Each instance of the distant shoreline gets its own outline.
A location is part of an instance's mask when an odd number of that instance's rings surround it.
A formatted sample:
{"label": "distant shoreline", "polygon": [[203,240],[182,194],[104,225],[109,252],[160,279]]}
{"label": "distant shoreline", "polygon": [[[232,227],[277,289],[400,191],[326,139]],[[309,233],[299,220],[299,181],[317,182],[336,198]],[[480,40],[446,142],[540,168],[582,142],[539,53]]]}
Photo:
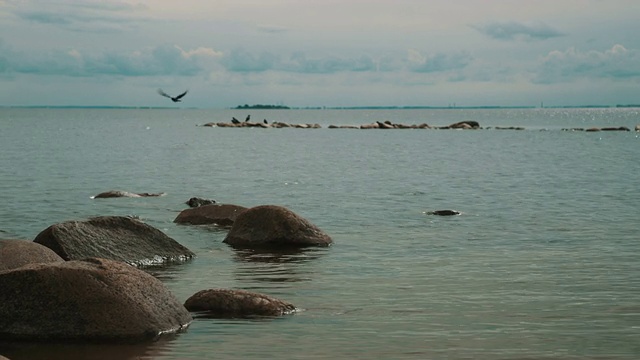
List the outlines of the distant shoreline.
{"label": "distant shoreline", "polygon": [[433,110],[465,110],[474,109],[478,110],[487,109],[553,109],[614,108],[640,108],[640,104],[619,104],[615,105],[570,105],[548,106],[543,107],[535,106],[494,106],[490,105],[482,106],[385,106],[342,106],[330,107],[326,106],[308,107],[291,107],[279,105],[260,105],[240,106],[232,108],[209,108],[187,107],[165,107],[143,106],[110,106],[92,105],[88,106],[68,105],[34,105],[14,106],[10,105],[0,106],[0,108],[43,109],[127,109],[134,110],[138,109],[143,110],[183,110],[187,109],[210,110],[414,110],[418,109]]}

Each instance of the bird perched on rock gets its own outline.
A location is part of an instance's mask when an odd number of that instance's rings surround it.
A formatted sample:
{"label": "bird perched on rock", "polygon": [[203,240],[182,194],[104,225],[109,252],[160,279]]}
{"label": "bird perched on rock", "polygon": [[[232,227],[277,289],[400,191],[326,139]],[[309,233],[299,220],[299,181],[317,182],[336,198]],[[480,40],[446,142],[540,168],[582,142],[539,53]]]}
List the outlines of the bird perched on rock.
{"label": "bird perched on rock", "polygon": [[240,124],[240,121],[234,117],[232,117],[232,123],[235,124]]}
{"label": "bird perched on rock", "polygon": [[248,115],[247,116],[245,120],[245,122],[249,122],[250,120],[250,114]]}
{"label": "bird perched on rock", "polygon": [[169,98],[174,102],[181,102],[181,98],[185,96],[187,94],[188,90],[187,90],[183,93],[174,97],[171,96],[164,92],[162,89],[158,89],[158,93],[162,96]]}

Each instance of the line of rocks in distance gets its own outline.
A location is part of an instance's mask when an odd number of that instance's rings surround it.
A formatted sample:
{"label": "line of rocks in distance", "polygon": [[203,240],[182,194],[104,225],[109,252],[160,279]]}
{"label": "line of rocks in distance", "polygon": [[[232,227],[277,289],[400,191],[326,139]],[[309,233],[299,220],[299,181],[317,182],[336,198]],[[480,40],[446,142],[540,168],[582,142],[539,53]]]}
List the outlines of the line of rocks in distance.
{"label": "line of rocks in distance", "polygon": [[[360,129],[364,130],[371,129],[459,129],[467,130],[482,129],[490,130],[491,129],[500,130],[526,130],[526,128],[521,126],[508,126],[482,127],[475,121],[463,121],[444,126],[432,126],[426,123],[416,124],[411,124],[393,123],[387,120],[383,122],[377,121],[371,124],[353,125],[329,125],[327,129]],[[209,122],[201,126],[208,127],[233,128],[290,128],[313,129],[319,129],[323,127],[319,124],[293,124],[281,122],[266,123],[264,122],[243,122],[239,123],[217,122]],[[620,126],[618,127],[602,127],[580,128],[562,128],[561,131],[584,131],[588,132],[607,131],[631,131],[630,127]],[[640,131],[640,124],[635,126],[635,131]]]}

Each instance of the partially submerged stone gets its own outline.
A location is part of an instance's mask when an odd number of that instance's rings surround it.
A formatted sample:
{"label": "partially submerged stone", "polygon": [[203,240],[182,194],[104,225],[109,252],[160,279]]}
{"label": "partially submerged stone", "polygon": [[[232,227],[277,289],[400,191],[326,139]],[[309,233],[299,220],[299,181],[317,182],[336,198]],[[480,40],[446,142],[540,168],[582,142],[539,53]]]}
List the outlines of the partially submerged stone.
{"label": "partially submerged stone", "polygon": [[202,206],[207,205],[215,204],[216,202],[215,200],[196,197],[191,197],[186,203],[189,207],[193,208]]}
{"label": "partially submerged stone", "polygon": [[427,215],[448,216],[453,216],[462,214],[459,211],[455,210],[445,209],[447,210],[438,210],[426,212]]}
{"label": "partially submerged stone", "polygon": [[192,320],[191,315],[160,281],[143,271],[121,262],[103,259],[92,258],[87,260],[40,264],[30,264],[17,269],[0,271],[0,339],[13,340],[99,342],[135,342],[155,339],[162,334],[177,332],[187,327]]}
{"label": "partially submerged stone", "polygon": [[118,190],[111,190],[106,192],[100,193],[92,197],[93,199],[106,198],[111,198],[128,197],[132,198],[147,197],[157,197],[165,195],[165,193],[136,193]]}
{"label": "partially submerged stone", "polygon": [[211,204],[183,210],[174,220],[175,223],[196,225],[213,224],[221,226],[231,226],[235,221],[238,215],[248,208],[230,204]]}
{"label": "partially submerged stone", "polygon": [[332,242],[331,237],[316,226],[293,212],[281,206],[263,205],[248,209],[238,215],[224,242],[235,247],[269,247],[273,248],[284,247],[329,246]]}
{"label": "partially submerged stone", "polygon": [[89,257],[97,257],[121,261],[137,266],[161,265],[167,263],[183,262],[193,258],[195,254],[159,230],[138,220],[126,217],[112,216],[102,216],[83,221],[69,221],[52,225],[38,234],[34,241],[51,249],[65,260],[77,260]]}
{"label": "partially submerged stone", "polygon": [[200,291],[189,298],[184,305],[187,310],[199,313],[199,317],[227,318],[261,316],[279,316],[292,313],[296,311],[296,307],[291,303],[277,299],[267,295],[242,290],[228,289],[209,289]]}
{"label": "partially submerged stone", "polygon": [[63,262],[64,260],[52,250],[40,244],[25,240],[0,240],[0,271],[18,268],[28,264],[58,262]]}

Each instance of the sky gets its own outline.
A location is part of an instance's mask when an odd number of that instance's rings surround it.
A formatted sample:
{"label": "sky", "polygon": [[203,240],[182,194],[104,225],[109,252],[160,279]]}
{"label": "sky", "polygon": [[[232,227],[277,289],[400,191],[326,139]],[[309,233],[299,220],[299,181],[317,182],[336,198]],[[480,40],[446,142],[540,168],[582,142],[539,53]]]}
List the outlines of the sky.
{"label": "sky", "polygon": [[[226,108],[247,104],[269,104],[296,107],[393,106],[562,106],[640,104],[640,0],[187,0],[78,1],[74,0],[0,0],[0,106],[156,106],[214,108]],[[159,87],[172,96],[190,90],[178,105],[157,94]]]}

